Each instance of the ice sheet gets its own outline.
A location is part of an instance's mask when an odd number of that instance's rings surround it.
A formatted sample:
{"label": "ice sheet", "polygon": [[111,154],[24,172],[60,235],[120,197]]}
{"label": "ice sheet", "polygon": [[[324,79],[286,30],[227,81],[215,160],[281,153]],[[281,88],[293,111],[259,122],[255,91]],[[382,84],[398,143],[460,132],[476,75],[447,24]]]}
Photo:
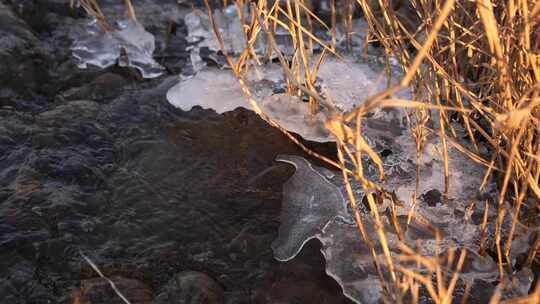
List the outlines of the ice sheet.
{"label": "ice sheet", "polygon": [[281,126],[287,130],[301,135],[304,139],[319,142],[325,142],[334,141],[332,136],[325,126],[326,117],[324,113],[320,112],[314,115],[310,114],[309,105],[307,102],[303,102],[299,97],[292,96],[285,94],[276,94],[265,98],[262,102],[262,111],[266,114],[273,120],[277,122]]}
{"label": "ice sheet", "polygon": [[[189,111],[195,106],[200,106],[207,109],[212,109],[220,114],[241,107],[251,110],[251,106],[243,93],[237,80],[231,72],[215,68],[205,68],[194,76],[185,80],[182,80],[167,92],[167,99],[172,105],[185,111]],[[272,94],[272,89],[273,81],[269,79],[275,79],[275,67],[269,66],[267,68],[253,69],[249,84],[253,87],[259,89],[254,90],[255,97],[261,98]]]}
{"label": "ice sheet", "polygon": [[282,155],[277,157],[277,161],[292,164],[296,169],[296,173],[283,186],[284,191],[283,204],[281,215],[281,222],[278,239],[273,242],[272,246],[275,258],[281,261],[286,261],[295,257],[307,241],[318,236],[330,222],[336,218],[349,219],[346,202],[338,188],[332,184],[305,159],[297,156]]}
{"label": "ice sheet", "polygon": [[[385,90],[388,84],[388,79],[384,71],[376,71],[366,63],[360,63],[356,60],[350,57],[345,57],[344,59],[330,58],[325,61],[320,68],[318,76],[321,80],[321,86],[323,93],[341,109],[346,112],[363,103],[367,98]],[[411,99],[411,94],[406,89],[396,94],[396,98]],[[396,84],[398,79],[392,79],[391,83]]]}
{"label": "ice sheet", "polygon": [[[443,253],[453,249],[465,249],[469,252],[460,277],[463,282],[470,284],[481,281],[490,286],[499,279],[496,263],[489,255],[483,256],[478,255],[480,241],[481,223],[472,221],[468,209],[473,203],[481,209],[484,202],[476,196],[485,168],[469,159],[454,148],[449,148],[450,166],[453,175],[449,188],[448,197],[444,195],[442,144],[437,135],[428,136],[426,146],[420,158],[421,167],[419,192],[415,192],[415,170],[416,151],[409,133],[391,113],[365,118],[363,129],[376,151],[388,150],[390,154],[384,157],[386,180],[382,185],[390,193],[394,192],[402,205],[395,208],[397,218],[405,232],[404,236],[407,243],[424,256],[434,256],[438,250]],[[312,184],[319,185],[327,182],[324,193],[334,193],[337,189],[349,205],[340,172],[324,175],[322,169],[315,166],[306,167],[307,160],[296,157],[290,159],[298,169],[284,189],[282,220],[278,241],[273,244],[274,254],[277,260],[293,258],[307,240],[317,237],[322,243],[321,251],[326,260],[326,272],[342,286],[345,295],[358,303],[379,303],[382,299],[382,291],[372,257],[356,226],[339,218],[351,218],[351,209],[347,207],[348,216],[336,217],[336,206],[341,206],[341,198],[329,203],[330,197],[321,195],[313,190]],[[386,228],[386,236],[393,257],[399,255],[398,236],[392,227],[387,211],[390,202],[383,201],[378,211]],[[378,237],[374,230],[375,224],[368,208],[361,203],[359,209],[370,239],[378,242]],[[438,242],[433,230],[416,216],[407,226],[407,216],[413,206],[416,213],[439,230],[442,239]],[[516,280],[515,292],[526,290],[531,283],[527,270]],[[377,174],[370,162],[365,161],[366,177],[376,180]],[[352,183],[357,202],[361,202],[364,195],[358,184]],[[310,208],[317,198],[323,199],[327,208]],[[377,260],[384,261],[380,247],[377,251]],[[489,214],[489,222],[495,222],[495,212]],[[489,192],[496,196],[496,192],[492,187]],[[455,126],[459,135],[464,131]],[[292,231],[289,227],[303,227]],[[394,259],[397,266],[401,263]],[[283,250],[289,254],[283,256]],[[411,199],[416,196],[416,203]],[[382,271],[387,275],[384,266]]]}
{"label": "ice sheet", "polygon": [[118,28],[110,32],[105,31],[93,21],[89,24],[88,31],[88,36],[75,41],[72,47],[73,56],[79,59],[79,68],[87,68],[88,65],[93,65],[103,69],[118,63],[120,65],[131,66],[139,70],[144,78],[153,78],[158,77],[164,73],[165,69],[156,62],[152,57],[155,47],[155,40],[153,35],[146,31],[142,25],[136,21],[130,20],[124,20],[118,23]]}

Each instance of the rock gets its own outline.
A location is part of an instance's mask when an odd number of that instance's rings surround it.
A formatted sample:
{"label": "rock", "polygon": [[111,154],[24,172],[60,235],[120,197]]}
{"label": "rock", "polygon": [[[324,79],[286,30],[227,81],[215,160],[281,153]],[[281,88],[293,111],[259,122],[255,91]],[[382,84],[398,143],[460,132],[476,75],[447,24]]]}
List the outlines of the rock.
{"label": "rock", "polygon": [[41,45],[39,40],[25,22],[18,17],[8,6],[0,2],[0,80],[5,87],[11,87],[16,89],[16,91],[25,92],[29,90],[36,89],[43,84],[43,80],[46,76],[46,70],[47,62],[51,61],[49,55]]}
{"label": "rock", "polygon": [[[26,303],[52,303],[53,297],[50,291],[46,287],[41,284],[36,276],[37,270],[32,264],[31,262],[26,260],[17,254],[5,254],[1,253],[0,257],[5,264],[10,266],[6,268],[2,268],[2,275],[0,278],[0,302],[13,304]],[[5,244],[0,244],[5,252],[4,248]]]}
{"label": "rock", "polygon": [[258,296],[257,301],[259,303],[293,304],[298,303],[326,303],[331,304],[346,303],[348,302],[341,298],[337,298],[329,292],[327,290],[321,289],[319,285],[309,280],[304,281],[284,279],[273,284],[272,288],[266,294]]}
{"label": "rock", "polygon": [[80,119],[90,120],[94,120],[99,112],[99,104],[93,101],[85,100],[77,100],[57,107],[51,110],[42,113],[37,116],[36,119],[37,124],[41,127],[47,127],[64,126],[67,124],[80,124]]}
{"label": "rock", "polygon": [[121,94],[126,81],[122,76],[112,73],[106,73],[99,76],[90,83],[74,88],[69,89],[61,94],[67,100],[86,99],[90,99],[98,101],[101,101],[114,98]]}
{"label": "rock", "polygon": [[431,207],[435,207],[438,204],[442,203],[442,195],[439,190],[435,189],[433,189],[428,191],[422,195],[422,199]]}
{"label": "rock", "polygon": [[156,299],[156,304],[207,304],[224,303],[224,292],[221,286],[213,279],[204,273],[192,271],[183,271],[185,272],[178,273],[168,284],[165,291],[162,292]]}
{"label": "rock", "polygon": [[[126,304],[114,291],[107,280],[103,278],[92,278],[94,279],[83,280],[81,283],[81,288],[73,296],[72,303],[85,304]],[[133,279],[129,279],[118,276],[110,278],[115,284],[120,293],[128,299],[133,304],[148,304],[152,303],[152,293],[148,286],[141,282]]]}

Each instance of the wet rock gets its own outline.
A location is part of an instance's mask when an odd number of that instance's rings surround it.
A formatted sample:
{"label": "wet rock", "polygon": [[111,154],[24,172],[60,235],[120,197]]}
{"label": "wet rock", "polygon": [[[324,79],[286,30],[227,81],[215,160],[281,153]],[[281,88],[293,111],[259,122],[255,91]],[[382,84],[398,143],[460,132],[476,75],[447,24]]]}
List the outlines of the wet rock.
{"label": "wet rock", "polygon": [[68,123],[74,124],[80,122],[81,119],[95,119],[96,116],[99,110],[99,104],[96,102],[88,100],[77,100],[57,107],[51,110],[42,113],[37,116],[36,119],[37,124],[43,127],[47,127],[62,126]]}
{"label": "wet rock", "polygon": [[330,293],[321,288],[315,283],[308,280],[304,281],[292,280],[282,280],[273,285],[269,293],[257,299],[261,303],[297,304],[302,303],[302,304],[315,303],[347,303],[341,299],[337,299]]}
{"label": "wet rock", "polygon": [[[93,279],[85,280],[81,282],[81,287],[79,291],[75,292],[72,303],[85,304],[123,304],[125,303],[114,291],[107,280],[103,278],[95,278]],[[110,278],[115,284],[120,293],[128,299],[133,304],[148,304],[152,303],[152,292],[148,286],[139,281],[118,276],[115,276]]]}
{"label": "wet rock", "polygon": [[17,92],[22,92],[28,95],[31,90],[35,90],[41,85],[47,74],[47,63],[50,59],[50,56],[44,48],[42,48],[39,40],[25,22],[18,17],[10,7],[0,2],[0,80],[4,86],[14,88]]}
{"label": "wet rock", "polygon": [[442,195],[439,190],[435,189],[432,189],[423,194],[422,197],[423,201],[429,205],[427,206],[434,207],[442,202]]}
{"label": "wet rock", "polygon": [[62,93],[62,97],[67,100],[88,99],[94,100],[100,102],[114,98],[121,94],[123,89],[127,82],[122,76],[112,73],[106,73],[99,76],[91,82],[75,88],[72,88]]}
{"label": "wet rock", "polygon": [[[18,1],[17,13],[23,17],[32,27],[40,25],[38,15],[46,13],[53,13],[59,16],[64,17],[68,16],[71,17],[77,17],[81,18],[85,16],[82,8],[78,6],[71,6],[70,3],[74,1],[70,0],[52,0],[40,1],[26,0]],[[38,24],[33,24],[32,22],[36,22]]]}
{"label": "wet rock", "polygon": [[156,299],[156,304],[211,304],[224,303],[224,292],[221,286],[213,279],[204,273],[192,271],[185,271],[176,275],[166,288]]}
{"label": "wet rock", "polygon": [[9,267],[2,269],[2,275],[0,278],[0,301],[3,303],[17,304],[32,303],[40,304],[51,303],[53,298],[49,291],[35,279],[34,275],[36,270],[30,262],[17,255],[10,255],[2,254],[0,257]]}
{"label": "wet rock", "polygon": [[98,185],[105,182],[105,178],[96,166],[96,160],[77,152],[73,151],[51,150],[53,151],[41,150],[32,161],[31,167],[45,176],[66,181],[68,183],[76,182],[81,185]]}

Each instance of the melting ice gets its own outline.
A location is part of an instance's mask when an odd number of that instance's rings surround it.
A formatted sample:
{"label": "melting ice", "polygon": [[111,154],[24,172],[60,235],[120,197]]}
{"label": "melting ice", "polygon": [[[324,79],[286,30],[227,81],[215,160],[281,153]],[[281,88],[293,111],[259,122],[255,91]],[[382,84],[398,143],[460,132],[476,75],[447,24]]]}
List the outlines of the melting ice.
{"label": "melting ice", "polygon": [[[252,67],[248,76],[248,83],[254,92],[264,113],[287,130],[301,135],[304,139],[320,142],[334,141],[333,137],[324,126],[329,114],[323,111],[314,115],[310,114],[308,103],[304,102],[298,97],[281,94],[273,94],[273,88],[285,86],[281,71],[281,67],[276,64],[268,64],[260,67]],[[359,105],[368,97],[386,88],[386,77],[384,72],[377,72],[367,64],[355,62],[350,57],[344,61],[339,59],[329,58],[321,67],[319,74],[319,79],[323,92],[329,100],[335,104],[337,108],[344,112],[348,111]],[[207,67],[188,80],[182,80],[167,93],[167,99],[173,105],[186,111],[197,105],[214,110],[219,113],[233,110],[238,107],[251,108],[247,100],[243,95],[237,82],[231,72]],[[400,98],[410,98],[410,94],[404,91],[397,94]]]}
{"label": "melting ice", "polygon": [[[220,114],[241,107],[251,110],[251,106],[243,93],[237,80],[231,71],[227,71],[215,68],[206,68],[198,73],[194,76],[181,81],[170,89],[167,93],[167,99],[172,105],[185,111],[189,111],[195,106],[200,106],[206,109],[212,109]],[[277,66],[268,66],[263,69],[257,70],[252,70],[252,74],[250,78],[255,79],[249,82],[249,85],[254,88],[256,97],[264,97],[272,95],[272,87],[275,83],[274,81],[279,79]]]}
{"label": "melting ice", "polygon": [[[443,253],[451,249],[468,249],[468,255],[460,276],[461,281],[469,284],[481,283],[491,287],[498,279],[497,263],[488,255],[484,257],[478,255],[481,223],[472,221],[468,210],[473,202],[482,209],[478,213],[483,214],[482,201],[475,199],[478,187],[481,182],[485,168],[475,163],[460,152],[450,147],[450,170],[454,175],[451,180],[448,197],[434,202],[428,202],[427,193],[431,191],[444,192],[442,145],[437,136],[429,136],[421,158],[420,183],[419,190],[416,194],[415,171],[416,152],[413,141],[395,117],[388,114],[365,118],[364,134],[369,137],[377,150],[387,149],[392,152],[385,160],[386,181],[382,184],[386,190],[396,194],[402,205],[396,207],[397,218],[402,228],[407,227],[404,236],[407,243],[424,256],[434,256],[438,249]],[[322,244],[321,251],[326,260],[326,272],[341,285],[346,296],[358,303],[378,303],[382,301],[382,290],[371,254],[355,225],[343,220],[351,218],[350,209],[342,207],[349,204],[341,174],[336,172],[334,177],[325,176],[320,169],[301,157],[281,156],[276,160],[291,163],[296,167],[296,172],[282,189],[284,198],[278,239],[273,243],[274,257],[279,260],[288,260],[298,253],[307,240],[317,238]],[[391,220],[387,214],[389,202],[383,201],[378,211],[382,218],[392,256],[396,256],[400,253],[397,234],[391,227]],[[359,206],[369,238],[377,243],[378,238],[374,229],[375,225],[367,207]],[[530,268],[517,276],[515,292],[519,293],[528,290],[531,284]],[[441,240],[437,241],[433,231],[415,217],[407,226],[407,216],[414,207],[415,213],[428,221],[441,232]],[[353,183],[353,191],[358,202],[362,202],[363,191]],[[376,179],[376,171],[366,162],[367,178]],[[381,248],[377,247],[377,260],[384,261]],[[489,221],[494,223],[496,216],[495,212],[489,214]],[[415,195],[417,201],[415,206],[410,198]],[[457,126],[456,131],[463,135],[464,131]],[[397,265],[402,262],[394,258]]]}
{"label": "melting ice", "polygon": [[[444,188],[442,145],[437,136],[429,136],[420,159],[421,167],[419,174],[420,186],[416,190],[416,150],[414,142],[403,124],[403,113],[399,110],[381,110],[371,117],[364,119],[363,133],[377,153],[387,149],[391,153],[384,157],[386,180],[383,185],[386,190],[394,193],[403,204],[394,210],[402,227],[408,226],[404,235],[408,244],[425,256],[434,256],[437,247],[443,252],[455,248],[467,249],[469,254],[460,278],[468,283],[485,282],[490,287],[497,279],[496,264],[490,256],[478,256],[480,224],[471,220],[469,209],[474,202],[476,211],[483,214],[482,202],[475,199],[478,186],[482,180],[484,169],[453,148],[449,149],[450,166],[452,174],[448,195],[439,201],[428,201],[429,195],[441,198]],[[379,303],[382,299],[382,291],[377,272],[373,265],[371,253],[362,239],[354,223],[341,174],[337,172],[330,173],[297,156],[281,156],[276,160],[292,164],[297,171],[283,187],[284,198],[278,238],[271,244],[275,258],[282,261],[293,259],[309,239],[318,238],[322,244],[321,251],[326,260],[326,272],[342,286],[345,295],[357,303]],[[283,84],[283,78],[264,71],[256,80],[251,74],[249,85],[257,88],[255,94],[264,112],[283,127],[307,139],[321,142],[333,140],[324,125],[327,118],[325,113],[309,115],[308,104],[295,97],[275,93],[267,87]],[[386,88],[388,81],[383,71],[376,71],[367,64],[330,58],[323,64],[318,75],[323,94],[341,110],[345,112],[359,105],[369,96]],[[197,105],[222,113],[240,106],[251,108],[231,72],[214,69],[204,69],[192,78],[182,81],[168,91],[167,98],[170,103],[184,110],[188,110]],[[201,59],[197,52],[201,45],[215,51],[220,49],[209,27],[209,22],[204,15],[194,12],[185,19],[192,42],[197,44],[192,53],[195,61]],[[235,26],[235,11],[226,11],[222,15],[216,14],[220,29],[224,35],[226,46],[232,53],[243,50],[243,34],[240,27]],[[407,216],[413,207],[415,212],[440,230],[443,239],[438,242],[433,232],[421,221],[414,219],[407,225]],[[373,240],[378,239],[369,210],[360,204],[368,236]],[[386,234],[392,256],[399,254],[397,234],[389,227]],[[390,227],[390,220],[386,215],[389,203],[384,201],[379,210],[384,224]],[[377,170],[366,161],[365,171],[368,178],[376,179]],[[353,186],[357,201],[361,203],[364,194],[357,184]],[[410,99],[410,91],[398,92],[398,97]],[[528,278],[525,272],[521,290],[527,290]],[[494,222],[496,214],[492,212],[488,221]],[[382,259],[380,247],[376,259]],[[456,131],[463,133],[457,125]],[[417,203],[413,204],[412,196]]]}
{"label": "melting ice", "polygon": [[306,242],[320,234],[328,224],[336,218],[346,219],[350,221],[346,203],[339,189],[332,184],[305,159],[301,157],[284,155],[278,156],[277,161],[292,164],[296,169],[296,173],[283,185],[284,193],[281,220],[278,239],[272,245],[275,258],[281,261],[286,261],[295,257]]}
{"label": "melting ice", "polygon": [[166,70],[154,60],[152,56],[155,48],[155,40],[153,35],[146,31],[142,25],[136,21],[131,20],[118,22],[118,28],[110,32],[103,30],[94,20],[89,25],[88,36],[78,40],[76,40],[72,48],[73,56],[79,59],[79,68],[87,68],[88,65],[93,65],[101,68],[105,68],[114,65],[118,62],[120,66],[131,66],[139,70],[144,78],[154,78],[163,74]]}

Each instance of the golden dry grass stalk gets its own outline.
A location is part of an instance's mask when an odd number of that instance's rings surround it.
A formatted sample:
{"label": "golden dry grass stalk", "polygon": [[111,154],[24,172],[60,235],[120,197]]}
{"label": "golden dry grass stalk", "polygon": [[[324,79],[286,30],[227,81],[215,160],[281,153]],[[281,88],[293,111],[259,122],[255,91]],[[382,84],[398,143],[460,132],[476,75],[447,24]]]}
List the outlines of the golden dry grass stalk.
{"label": "golden dry grass stalk", "polygon": [[[480,236],[479,255],[485,255],[487,250],[488,209],[493,207],[497,211],[495,246],[501,279],[512,271],[510,261],[511,242],[518,230],[526,229],[535,222],[522,219],[522,209],[527,208],[537,218],[540,210],[540,136],[540,84],[540,2],[524,0],[510,1],[491,0],[465,1],[448,0],[443,2],[422,0],[401,1],[363,0],[338,2],[334,0],[328,1],[331,14],[328,26],[313,9],[312,1],[292,0],[275,1],[260,0],[251,2],[251,13],[255,15],[245,27],[246,51],[236,63],[231,56],[227,57],[253,107],[262,117],[281,130],[310,154],[315,155],[276,123],[264,115],[242,77],[251,62],[261,64],[252,48],[257,35],[266,35],[269,42],[268,58],[273,52],[281,63],[290,95],[307,94],[315,112],[320,105],[335,113],[332,103],[322,98],[315,85],[317,74],[326,54],[336,55],[336,30],[339,20],[345,25],[347,41],[352,36],[351,22],[355,10],[361,10],[369,26],[368,42],[378,41],[384,50],[387,62],[392,58],[397,59],[406,73],[399,83],[373,96],[352,111],[343,115],[333,115],[326,125],[336,138],[338,149],[338,162],[318,155],[323,160],[342,170],[347,191],[354,211],[357,203],[350,183],[360,183],[366,193],[384,193],[384,189],[364,176],[361,154],[366,153],[380,170],[380,179],[384,178],[383,162],[367,143],[360,128],[363,116],[377,108],[398,107],[409,109],[407,117],[417,151],[420,156],[428,133],[438,134],[443,146],[445,193],[449,189],[451,169],[448,151],[450,145],[487,169],[479,190],[483,189],[491,176],[499,183],[500,195],[496,206],[486,207]],[[423,284],[436,303],[450,303],[465,255],[463,250],[449,282],[441,275],[443,259],[428,260],[403,244],[404,257],[416,259],[429,273],[421,273],[395,265],[387,243],[385,225],[375,211],[370,214],[375,222],[378,240],[368,239],[361,213],[355,213],[359,231],[371,250],[387,300],[391,302],[402,302],[406,293],[418,301],[418,287]],[[278,26],[289,32],[295,52],[290,58],[282,54],[273,37]],[[450,120],[451,114],[457,115],[468,135],[472,148],[463,147]],[[413,87],[416,101],[394,99],[392,95],[404,87]],[[323,42],[313,31],[314,20],[331,32],[331,41]],[[493,152],[491,160],[482,159],[479,152],[479,142],[486,142]],[[540,246],[538,240],[529,252],[527,262],[529,266],[536,257]],[[313,44],[319,44],[324,51],[317,60],[313,58]],[[501,228],[507,214],[511,214],[511,229],[507,231]],[[374,195],[368,194],[367,200],[371,210],[377,210]],[[385,259],[379,260],[375,244],[379,244]],[[530,300],[538,299],[538,288],[530,295]],[[397,232],[407,229],[392,221]],[[500,293],[492,298],[493,303],[500,302]],[[413,208],[409,214],[409,222],[416,216]],[[243,7],[247,2],[236,0],[237,7]],[[433,126],[433,115],[437,115],[437,125]],[[384,276],[382,268],[386,269],[390,276]],[[434,276],[436,286],[431,285]]]}

